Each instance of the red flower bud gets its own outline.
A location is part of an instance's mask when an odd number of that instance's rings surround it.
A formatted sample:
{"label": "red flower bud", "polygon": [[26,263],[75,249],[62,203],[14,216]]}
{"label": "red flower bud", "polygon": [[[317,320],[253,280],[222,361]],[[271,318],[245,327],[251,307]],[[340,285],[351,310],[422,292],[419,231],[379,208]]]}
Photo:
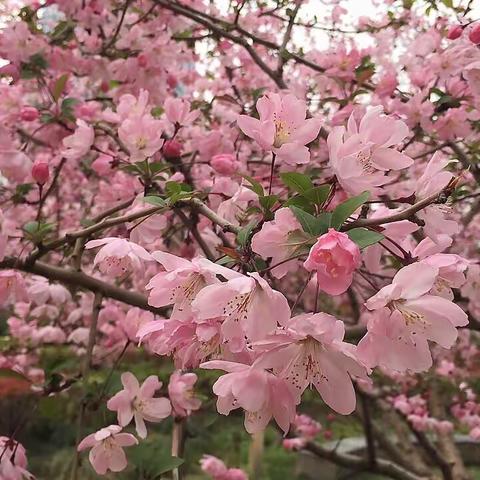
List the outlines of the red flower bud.
{"label": "red flower bud", "polygon": [[48,162],[40,161],[33,165],[31,173],[34,180],[40,185],[44,185],[48,180],[50,175]]}
{"label": "red flower bud", "polygon": [[38,110],[34,107],[30,106],[23,106],[21,110],[21,119],[24,121],[28,121],[28,122],[37,120],[39,118],[39,114]]}
{"label": "red flower bud", "polygon": [[182,145],[178,142],[175,140],[167,140],[164,145],[163,148],[163,153],[165,157],[165,158],[170,159],[176,158],[180,157],[180,156],[182,152]]}
{"label": "red flower bud", "polygon": [[480,22],[477,22],[470,31],[469,36],[470,41],[474,43],[475,44],[480,44]]}
{"label": "red flower bud", "polygon": [[450,26],[447,34],[447,38],[451,40],[454,40],[462,36],[463,30],[462,26],[458,24]]}

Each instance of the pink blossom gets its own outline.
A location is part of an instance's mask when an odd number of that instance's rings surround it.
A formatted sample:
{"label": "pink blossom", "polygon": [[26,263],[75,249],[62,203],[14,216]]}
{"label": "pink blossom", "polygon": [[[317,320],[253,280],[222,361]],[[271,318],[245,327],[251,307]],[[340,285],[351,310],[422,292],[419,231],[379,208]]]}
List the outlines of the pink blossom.
{"label": "pink blossom", "polygon": [[103,246],[96,255],[94,261],[94,266],[98,265],[101,272],[109,276],[115,277],[124,275],[135,270],[142,270],[142,261],[151,261],[152,257],[144,248],[123,238],[107,237],[99,240],[92,240],[86,243],[85,248],[89,249]]}
{"label": "pink blossom", "polygon": [[110,155],[101,153],[92,163],[91,167],[97,175],[104,176],[111,172],[112,168],[113,157]]}
{"label": "pink blossom", "polygon": [[228,153],[219,154],[215,155],[211,158],[210,163],[211,167],[218,173],[222,175],[231,175],[235,173],[237,169],[237,162],[234,155]]}
{"label": "pink blossom", "polygon": [[130,153],[130,161],[135,162],[142,161],[150,157],[162,148],[164,141],[161,136],[163,125],[161,121],[155,119],[149,114],[136,117],[129,117],[122,122],[118,130],[119,138],[126,146]]}
{"label": "pink blossom", "polygon": [[109,469],[113,472],[118,472],[124,470],[127,466],[127,459],[122,447],[128,447],[138,444],[137,439],[132,435],[128,433],[122,433],[122,428],[117,425],[111,425],[101,429],[95,433],[89,435],[83,439],[77,447],[79,452],[90,447],[89,459],[96,473],[100,475],[105,475]]}
{"label": "pink blossom", "polygon": [[287,262],[283,261],[293,256],[306,241],[300,237],[296,239],[295,231],[300,232],[301,227],[298,221],[289,208],[280,208],[275,213],[274,220],[263,223],[261,230],[254,235],[252,239],[252,250],[264,258],[272,258],[271,265],[282,264],[274,268],[270,272],[277,278],[282,278],[290,271],[296,270],[298,262],[294,260]]}
{"label": "pink blossom", "polygon": [[330,228],[326,234],[322,235],[311,249],[308,257],[303,266],[309,271],[315,271],[317,274],[317,280],[320,289],[332,295],[338,295],[343,293],[348,289],[352,282],[354,270],[360,266],[361,259],[359,247],[344,233],[336,231]]}
{"label": "pink blossom", "polygon": [[352,113],[349,119],[347,127],[334,127],[328,136],[328,143],[330,158],[330,164],[343,189],[352,195],[357,195],[366,190],[376,193],[380,192],[379,187],[390,181],[386,174],[389,170],[400,170],[410,166],[414,161],[404,154],[392,148],[400,143],[409,133],[408,128],[404,122],[383,114],[383,107],[379,106],[370,109],[357,124]]}
{"label": "pink blossom", "polygon": [[168,392],[174,413],[176,416],[185,417],[191,414],[191,412],[199,409],[201,405],[201,400],[195,397],[194,394],[193,388],[198,378],[196,374],[190,373],[182,374],[181,371],[177,370],[170,376],[170,380],[168,386]]}
{"label": "pink blossom", "polygon": [[21,183],[26,181],[31,171],[32,166],[32,162],[28,156],[23,152],[17,149],[7,129],[0,125],[0,169],[2,174],[7,178],[13,182]]}
{"label": "pink blossom", "polygon": [[427,370],[433,364],[427,340],[433,341],[445,348],[451,348],[457,337],[457,327],[468,325],[468,317],[460,307],[444,298],[428,294],[432,288],[438,275],[438,268],[425,264],[415,263],[401,269],[394,277],[391,284],[384,287],[366,302],[367,309],[378,310],[368,322],[368,332],[360,342],[358,348],[361,359],[369,366],[381,365],[393,370],[400,371],[410,370],[415,372]]}
{"label": "pink blossom", "polygon": [[279,160],[290,165],[303,164],[308,163],[310,159],[310,152],[306,145],[316,139],[320,130],[320,119],[306,119],[306,103],[290,94],[284,95],[273,93],[269,93],[258,99],[256,107],[261,119],[257,119],[244,115],[240,115],[237,120],[237,124],[244,133],[255,140],[264,150],[273,151]]}
{"label": "pink blossom", "polygon": [[14,270],[4,270],[0,272],[0,305],[4,306],[9,303],[22,302],[28,302],[28,296],[24,280],[20,273]]}
{"label": "pink blossom", "polygon": [[27,460],[25,448],[20,443],[13,439],[4,436],[0,436],[0,452],[1,456],[0,465],[0,479],[11,480],[20,480],[29,479],[33,480],[34,476],[26,470],[27,466]]}
{"label": "pink blossom", "polygon": [[135,376],[129,372],[124,372],[121,376],[122,384],[124,388],[110,399],[107,403],[107,409],[117,412],[118,420],[120,426],[125,427],[134,419],[137,433],[140,438],[146,438],[147,432],[145,421],[157,423],[168,417],[171,413],[171,408],[170,401],[166,398],[154,398],[155,392],[161,388],[162,384],[155,375],[150,376],[145,380],[141,386]]}
{"label": "pink blossom", "polygon": [[77,128],[73,134],[63,139],[63,145],[65,149],[62,153],[64,157],[74,160],[80,159],[88,153],[94,142],[95,136],[94,129],[81,119],[76,120]]}
{"label": "pink blossom", "polygon": [[266,368],[272,368],[276,375],[285,380],[292,387],[298,402],[308,385],[314,385],[326,404],[339,413],[344,414],[349,414],[355,409],[356,397],[351,378],[353,376],[364,380],[368,380],[366,368],[358,361],[354,346],[343,341],[345,330],[343,322],[330,315],[323,313],[305,313],[292,318],[284,332],[280,331],[258,345],[265,350],[255,362],[254,366]]}
{"label": "pink blossom", "polygon": [[137,118],[150,113],[148,108],[149,92],[141,88],[138,97],[138,98],[130,94],[125,94],[120,97],[115,114],[111,109],[106,109],[103,113],[103,117],[106,121],[114,123],[120,123],[129,118]]}
{"label": "pink blossom", "polygon": [[139,308],[130,308],[125,316],[120,318],[119,324],[125,333],[128,339],[133,342],[137,340],[137,333],[140,328],[144,325],[152,321],[154,317],[153,313],[144,310]]}
{"label": "pink blossom", "polygon": [[262,368],[238,363],[218,360],[207,362],[200,365],[201,368],[210,369],[220,369],[228,372],[217,380],[213,386],[213,392],[218,396],[217,405],[218,412],[225,415],[238,408],[243,408],[245,412],[245,427],[248,433],[253,433],[264,430],[273,416],[278,425],[286,434],[295,416],[295,398],[284,380],[270,373]]}
{"label": "pink blossom", "polygon": [[209,284],[221,282],[216,275],[221,275],[228,279],[239,277],[238,273],[214,263],[202,257],[196,257],[190,261],[165,252],[157,251],[152,253],[152,257],[164,267],[165,271],[159,273],[152,278],[146,287],[150,292],[148,300],[149,304],[155,307],[174,305],[171,318],[185,319],[191,316],[191,305],[200,290]]}
{"label": "pink blossom", "polygon": [[169,121],[174,124],[183,125],[188,125],[195,121],[196,117],[197,119],[201,111],[197,110],[190,111],[191,105],[189,101],[179,98],[175,98],[169,97],[165,100],[164,107],[166,116]]}
{"label": "pink blossom", "polygon": [[200,461],[201,469],[206,473],[211,476],[216,480],[219,479],[223,479],[227,473],[228,469],[223,461],[211,455],[204,455]]}
{"label": "pink blossom", "polygon": [[[246,343],[263,339],[267,335],[273,332],[278,324],[286,325],[290,316],[290,309],[287,300],[283,294],[272,289],[268,283],[257,273],[249,273],[248,276],[241,275],[226,282],[207,286],[198,293],[192,304],[193,310],[199,320],[223,317],[222,331],[231,351],[238,352],[244,349]],[[263,318],[260,323],[257,318]]]}
{"label": "pink blossom", "polygon": [[[452,173],[445,170],[445,167],[450,163],[448,159],[443,158],[441,152],[436,152],[429,161],[423,173],[416,183],[415,196],[417,201],[425,198],[435,193],[439,192],[446,187],[453,177]],[[426,234],[437,244],[441,239],[440,235],[447,235],[451,236],[458,232],[459,228],[458,223],[452,220],[445,218],[450,210],[448,206],[439,204],[430,204],[423,209],[417,212],[417,216],[425,222],[423,229]]]}

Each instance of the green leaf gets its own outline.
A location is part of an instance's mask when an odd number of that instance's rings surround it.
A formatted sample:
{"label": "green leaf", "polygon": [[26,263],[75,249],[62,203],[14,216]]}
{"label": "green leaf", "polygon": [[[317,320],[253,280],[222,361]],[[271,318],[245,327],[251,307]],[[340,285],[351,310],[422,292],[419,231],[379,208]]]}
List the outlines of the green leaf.
{"label": "green leaf", "polygon": [[289,206],[291,210],[300,223],[304,231],[305,232],[313,236],[317,237],[323,233],[324,233],[324,221],[320,218],[318,218],[303,210],[295,206]]}
{"label": "green leaf", "polygon": [[163,207],[167,206],[165,200],[158,196],[147,196],[143,198],[143,202],[156,206]]}
{"label": "green leaf", "polygon": [[154,118],[158,118],[163,114],[164,110],[164,108],[160,106],[156,106],[152,108],[150,113]]}
{"label": "green leaf", "polygon": [[184,463],[184,459],[177,457],[171,457],[164,460],[157,465],[156,466],[156,475],[155,479],[160,480],[160,476],[177,468]]}
{"label": "green leaf", "polygon": [[267,195],[269,196],[265,196],[259,197],[259,202],[263,208],[267,211],[270,211],[271,209],[275,204],[278,200],[278,196],[276,195]]}
{"label": "green leaf", "polygon": [[355,242],[361,249],[379,242],[385,238],[381,233],[363,228],[356,228],[346,232],[351,240]]}
{"label": "green leaf", "polygon": [[53,87],[52,91],[52,95],[56,103],[64,91],[64,90],[68,80],[69,76],[69,74],[62,74],[56,81]]}
{"label": "green leaf", "polygon": [[324,204],[328,197],[331,189],[331,185],[321,185],[323,186],[314,187],[304,192],[303,192],[302,196],[306,198],[315,204],[320,206]]}
{"label": "green leaf", "polygon": [[294,172],[287,172],[283,173],[279,173],[283,183],[293,190],[303,195],[305,192],[314,188],[314,186],[310,178],[306,175],[300,173]]}
{"label": "green leaf", "polygon": [[315,211],[311,202],[306,198],[303,196],[297,195],[293,197],[292,197],[285,202],[284,206],[288,207],[293,206],[297,207],[305,211],[313,214]]}
{"label": "green leaf", "polygon": [[255,193],[260,197],[264,196],[264,191],[262,185],[257,181],[251,177],[247,175],[242,175],[243,178],[250,184],[245,186]]}
{"label": "green leaf", "polygon": [[367,201],[370,195],[367,190],[359,195],[351,198],[342,203],[336,207],[332,215],[331,227],[338,230],[345,221],[361,206]]}
{"label": "green leaf", "polygon": [[258,220],[254,220],[244,227],[240,229],[240,230],[237,235],[237,241],[239,245],[243,248],[247,246],[248,246],[251,237],[254,231],[258,224]]}

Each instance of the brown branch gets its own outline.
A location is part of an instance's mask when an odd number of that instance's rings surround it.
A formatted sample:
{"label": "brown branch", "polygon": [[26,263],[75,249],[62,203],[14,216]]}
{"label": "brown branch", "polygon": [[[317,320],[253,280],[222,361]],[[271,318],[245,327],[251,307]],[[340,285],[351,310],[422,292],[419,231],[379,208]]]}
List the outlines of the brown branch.
{"label": "brown branch", "polygon": [[345,225],[343,230],[347,231],[354,228],[361,227],[379,226],[384,224],[396,222],[411,218],[414,214],[428,206],[435,203],[439,203],[439,199],[442,193],[450,189],[448,185],[444,189],[431,195],[409,207],[401,212],[385,217],[370,219],[359,219]]}
{"label": "brown branch", "polygon": [[54,281],[58,281],[66,285],[74,287],[79,287],[102,295],[107,298],[111,298],[132,306],[138,307],[164,316],[167,310],[150,306],[147,301],[146,297],[136,292],[126,290],[93,277],[77,271],[49,265],[38,261],[33,264],[29,264],[26,262],[13,257],[6,257],[0,264],[0,269],[14,269],[28,273],[39,275]]}

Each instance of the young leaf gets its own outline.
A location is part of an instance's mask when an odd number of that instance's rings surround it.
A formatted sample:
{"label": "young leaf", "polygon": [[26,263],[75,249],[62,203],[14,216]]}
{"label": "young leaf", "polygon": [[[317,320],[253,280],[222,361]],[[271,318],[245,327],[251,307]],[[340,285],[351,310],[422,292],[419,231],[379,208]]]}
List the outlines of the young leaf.
{"label": "young leaf", "polygon": [[278,196],[276,195],[269,195],[267,196],[259,197],[259,202],[264,209],[264,210],[268,211],[272,210],[271,209],[275,204],[278,200]]}
{"label": "young leaf", "polygon": [[64,90],[69,77],[69,75],[67,74],[62,74],[56,81],[53,87],[52,91],[52,95],[56,103],[64,91]]}
{"label": "young leaf", "polygon": [[310,178],[306,175],[300,173],[294,172],[287,172],[283,173],[279,173],[283,183],[293,190],[301,194],[303,194],[309,190],[313,189],[314,186]]}
{"label": "young leaf", "polygon": [[368,191],[366,191],[355,197],[350,198],[336,207],[332,215],[331,227],[338,230],[345,221],[361,206],[367,201],[370,195]]}
{"label": "young leaf", "polygon": [[248,181],[250,185],[246,185],[246,187],[253,191],[255,193],[260,197],[264,196],[264,191],[262,185],[257,181],[251,177],[247,175],[242,175],[243,178]]}
{"label": "young leaf", "polygon": [[331,188],[330,185],[321,185],[323,186],[314,187],[302,193],[302,195],[313,203],[320,206],[324,204],[324,203],[328,197]]}
{"label": "young leaf", "polygon": [[259,221],[255,220],[254,220],[240,230],[237,235],[237,240],[238,244],[242,247],[246,247],[248,244],[252,234],[254,230],[257,226]]}
{"label": "young leaf", "polygon": [[304,231],[305,232],[315,237],[317,237],[326,231],[325,222],[322,216],[318,218],[299,208],[295,206],[289,206],[291,210],[300,223]]}
{"label": "young leaf", "polygon": [[166,206],[166,204],[165,200],[160,197],[156,196],[147,196],[143,198],[143,200],[144,202],[152,205],[162,207]]}
{"label": "young leaf", "polygon": [[355,242],[359,247],[361,249],[379,242],[385,238],[381,233],[363,228],[356,228],[346,232],[351,240]]}

